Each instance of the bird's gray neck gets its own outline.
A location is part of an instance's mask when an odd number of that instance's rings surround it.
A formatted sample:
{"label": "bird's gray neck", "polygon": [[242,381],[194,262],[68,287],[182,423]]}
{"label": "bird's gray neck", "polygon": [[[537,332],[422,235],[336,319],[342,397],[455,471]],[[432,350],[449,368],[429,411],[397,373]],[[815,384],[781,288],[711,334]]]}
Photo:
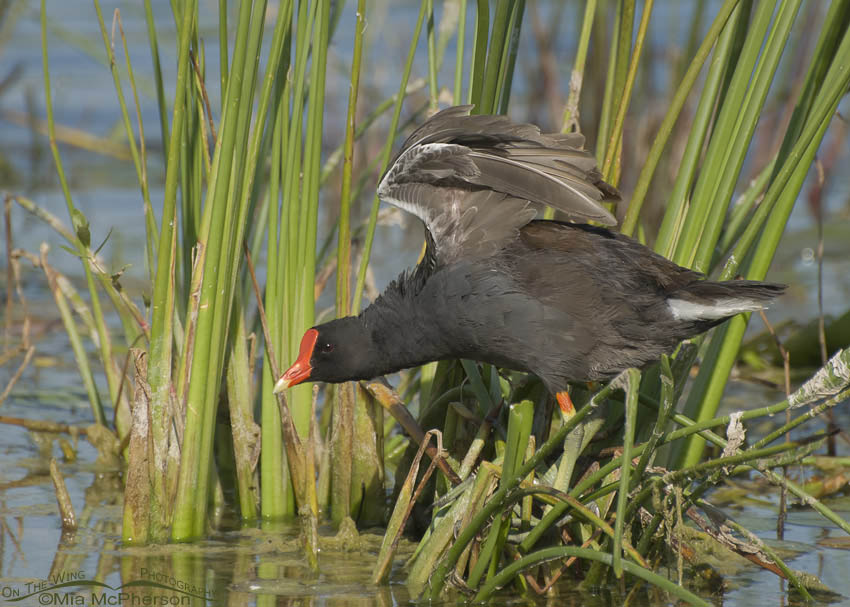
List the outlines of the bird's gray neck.
{"label": "bird's gray neck", "polygon": [[383,374],[392,373],[403,369],[417,366],[431,361],[453,358],[455,354],[448,345],[438,318],[435,318],[433,307],[416,294],[401,287],[396,283],[392,283],[388,289],[360,314],[360,319],[370,336],[376,358],[374,362]]}

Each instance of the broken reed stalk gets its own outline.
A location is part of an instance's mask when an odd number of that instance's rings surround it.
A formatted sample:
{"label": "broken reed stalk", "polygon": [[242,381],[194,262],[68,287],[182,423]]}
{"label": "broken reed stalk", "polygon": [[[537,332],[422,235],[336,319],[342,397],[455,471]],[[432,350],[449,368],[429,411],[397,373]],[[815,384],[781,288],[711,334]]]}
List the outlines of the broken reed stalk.
{"label": "broken reed stalk", "polygon": [[129,464],[127,470],[124,497],[122,534],[125,542],[144,544],[151,535],[149,510],[151,503],[151,467],[149,447],[152,437],[149,423],[151,394],[147,378],[147,352],[136,348],[132,352],[134,365],[134,380],[135,388],[131,407],[132,421],[127,447]]}
{"label": "broken reed stalk", "polygon": [[66,487],[63,477],[59,469],[55,458],[51,458],[49,463],[50,475],[53,482],[61,519],[63,532],[71,532],[76,531],[77,527],[76,517],[71,499]]}
{"label": "broken reed stalk", "polygon": [[398,422],[409,436],[420,446],[424,445],[425,451],[428,455],[439,467],[453,485],[458,485],[462,480],[442,455],[442,451],[429,445],[427,438],[428,434],[424,432],[410,413],[406,405],[392,388],[388,384],[383,377],[376,380],[360,382],[364,387]]}
{"label": "broken reed stalk", "polygon": [[436,440],[436,450],[438,454],[443,454],[442,435],[438,430],[429,430],[422,440],[400,491],[387,527],[372,576],[372,584],[379,584],[386,583],[392,563],[393,556],[415,505],[427,484],[438,462],[444,461],[440,455],[431,458],[431,462],[414,490],[414,484],[418,475],[421,459],[427,448],[435,449],[429,444],[433,436]]}

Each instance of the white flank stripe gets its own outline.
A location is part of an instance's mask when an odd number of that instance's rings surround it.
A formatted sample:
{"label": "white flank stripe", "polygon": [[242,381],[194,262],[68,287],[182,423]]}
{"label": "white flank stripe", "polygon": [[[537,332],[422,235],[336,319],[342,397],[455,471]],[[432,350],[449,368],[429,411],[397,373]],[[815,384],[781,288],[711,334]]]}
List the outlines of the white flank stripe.
{"label": "white flank stripe", "polygon": [[740,299],[723,299],[710,304],[697,303],[680,299],[668,299],[668,305],[674,318],[685,320],[709,320],[727,317],[741,312],[759,310],[764,308],[763,303],[754,300]]}

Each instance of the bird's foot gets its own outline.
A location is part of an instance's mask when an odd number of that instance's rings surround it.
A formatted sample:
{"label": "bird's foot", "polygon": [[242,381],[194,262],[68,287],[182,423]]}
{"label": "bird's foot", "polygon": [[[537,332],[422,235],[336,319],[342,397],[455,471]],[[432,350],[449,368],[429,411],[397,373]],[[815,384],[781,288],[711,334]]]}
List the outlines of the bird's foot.
{"label": "bird's foot", "polygon": [[568,392],[566,390],[557,392],[555,396],[564,417],[568,419],[575,415],[575,408]]}

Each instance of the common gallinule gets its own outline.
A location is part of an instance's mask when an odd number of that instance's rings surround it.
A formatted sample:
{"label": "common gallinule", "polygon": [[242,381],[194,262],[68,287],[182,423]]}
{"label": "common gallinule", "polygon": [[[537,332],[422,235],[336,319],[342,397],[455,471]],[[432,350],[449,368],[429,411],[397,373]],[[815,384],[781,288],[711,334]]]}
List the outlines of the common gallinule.
{"label": "common gallinule", "polygon": [[619,196],[614,188],[602,181],[592,155],[583,150],[581,134],[542,134],[535,125],[514,123],[503,116],[468,116],[471,105],[441,110],[410,135],[377,187],[379,198],[418,216],[425,223],[427,247],[417,267],[403,273],[357,317],[340,318],[311,328],[303,336],[297,360],[276,383],[275,392],[307,380],[333,382],[367,379],[436,360],[466,358],[536,374],[556,397],[565,414],[573,409],[566,390],[568,381],[609,379],[628,367],[642,367],[675,348],[680,341],[699,334],[741,312],[759,309],[785,289],[783,285],[752,281],[713,282],[670,261],[624,235],[591,225],[535,219],[535,203],[550,206],[572,217],[614,226],[616,220],[599,202]]}

